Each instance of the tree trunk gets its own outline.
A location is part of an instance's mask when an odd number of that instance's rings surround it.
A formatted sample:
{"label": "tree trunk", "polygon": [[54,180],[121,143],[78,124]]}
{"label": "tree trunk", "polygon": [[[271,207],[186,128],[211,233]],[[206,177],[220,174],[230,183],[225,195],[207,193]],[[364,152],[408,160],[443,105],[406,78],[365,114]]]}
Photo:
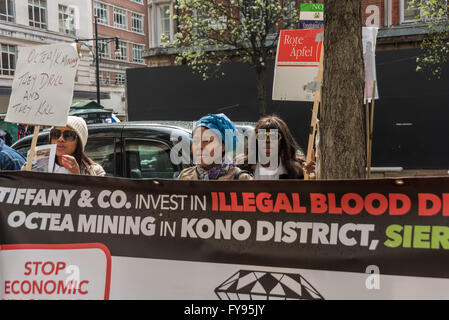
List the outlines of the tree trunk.
{"label": "tree trunk", "polygon": [[363,101],[364,93],[364,68],[362,44],[362,31],[361,0],[336,1],[332,0],[324,0],[325,11],[324,26],[325,31],[324,42],[324,67],[320,124],[319,163],[320,172],[318,174],[318,179],[341,179],[364,178],[366,165],[366,151]]}
{"label": "tree trunk", "polygon": [[259,107],[259,118],[260,118],[266,115],[267,106],[267,102],[266,95],[267,97],[266,86],[266,68],[260,67],[258,67],[254,70],[256,70],[257,80],[257,96]]}

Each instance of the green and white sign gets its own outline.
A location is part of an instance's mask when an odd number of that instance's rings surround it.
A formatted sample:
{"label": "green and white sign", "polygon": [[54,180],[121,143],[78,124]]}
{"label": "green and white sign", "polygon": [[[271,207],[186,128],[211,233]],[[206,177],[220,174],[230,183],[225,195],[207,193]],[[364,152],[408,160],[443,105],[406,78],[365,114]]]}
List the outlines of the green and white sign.
{"label": "green and white sign", "polygon": [[324,5],[319,3],[302,3],[300,6],[300,29],[307,29],[324,28]]}

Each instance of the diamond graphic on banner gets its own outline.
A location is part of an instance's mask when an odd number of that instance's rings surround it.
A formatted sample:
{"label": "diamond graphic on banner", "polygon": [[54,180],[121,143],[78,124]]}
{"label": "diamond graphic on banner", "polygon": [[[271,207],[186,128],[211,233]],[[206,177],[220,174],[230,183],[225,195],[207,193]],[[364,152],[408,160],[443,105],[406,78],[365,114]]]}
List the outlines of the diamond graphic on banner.
{"label": "diamond graphic on banner", "polygon": [[231,276],[214,290],[219,299],[224,300],[243,299],[260,300],[277,299],[312,300],[325,298],[300,274],[275,273],[245,270],[241,270]]}

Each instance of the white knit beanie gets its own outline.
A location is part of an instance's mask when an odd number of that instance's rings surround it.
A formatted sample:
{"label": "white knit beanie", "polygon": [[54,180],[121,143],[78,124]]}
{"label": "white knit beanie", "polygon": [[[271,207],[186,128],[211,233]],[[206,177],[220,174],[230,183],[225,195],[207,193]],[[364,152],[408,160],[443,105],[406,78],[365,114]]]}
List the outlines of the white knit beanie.
{"label": "white knit beanie", "polygon": [[88,132],[87,125],[84,119],[80,117],[74,116],[68,116],[67,125],[68,126],[72,128],[77,134],[81,142],[82,146],[82,150],[84,151],[85,146],[87,142],[88,136]]}

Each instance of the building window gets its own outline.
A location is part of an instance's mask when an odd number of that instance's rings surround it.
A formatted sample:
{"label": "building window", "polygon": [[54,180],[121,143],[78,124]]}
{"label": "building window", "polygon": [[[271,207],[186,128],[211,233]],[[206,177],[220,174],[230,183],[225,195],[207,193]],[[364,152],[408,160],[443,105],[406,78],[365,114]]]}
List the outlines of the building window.
{"label": "building window", "polygon": [[46,29],[47,27],[47,5],[46,1],[42,0],[28,0],[29,25],[34,27]]}
{"label": "building window", "polygon": [[408,23],[415,22],[421,20],[421,10],[417,8],[412,7],[411,4],[412,0],[400,0],[400,23]]}
{"label": "building window", "polygon": [[116,83],[114,84],[119,85],[124,85],[126,81],[125,73],[116,73],[115,77],[116,79]]}
{"label": "building window", "polygon": [[118,46],[120,54],[115,56],[116,59],[119,60],[127,61],[128,59],[128,43],[127,43],[123,41],[118,41]]}
{"label": "building window", "polygon": [[143,4],[143,0],[130,0],[133,2],[140,3],[138,4]]}
{"label": "building window", "polygon": [[2,0],[4,1],[0,1],[0,21],[7,21],[14,22],[14,4],[13,0]]}
{"label": "building window", "polygon": [[156,46],[160,46],[165,42],[160,38],[165,35],[169,38],[167,39],[171,39],[171,22],[170,15],[171,17],[170,6],[168,5],[162,5],[157,7],[156,18],[157,23],[156,26],[155,38]]}
{"label": "building window", "polygon": [[139,14],[132,13],[131,16],[131,30],[134,32],[143,33],[143,16]]}
{"label": "building window", "polygon": [[114,27],[122,29],[127,29],[126,15],[126,11],[121,9],[115,8],[114,9]]}
{"label": "building window", "polygon": [[0,63],[1,69],[0,74],[5,75],[13,76],[16,65],[16,46],[13,45],[1,44],[1,54]]}
{"label": "building window", "polygon": [[96,2],[94,2],[94,16],[97,16],[98,20],[97,18],[98,23],[109,25],[109,20],[108,7],[107,5]]}
{"label": "building window", "polygon": [[109,85],[111,81],[111,76],[109,71],[105,72],[99,72],[99,80],[101,84],[105,85]]}
{"label": "building window", "polygon": [[75,17],[74,8],[68,7],[63,5],[59,5],[59,31],[63,33],[74,35],[75,35]]}
{"label": "building window", "polygon": [[133,62],[143,63],[145,61],[142,59],[143,45],[141,45],[133,44],[132,52],[133,56]]}
{"label": "building window", "polygon": [[106,40],[98,40],[99,56],[101,58],[105,58],[110,59],[110,43]]}

